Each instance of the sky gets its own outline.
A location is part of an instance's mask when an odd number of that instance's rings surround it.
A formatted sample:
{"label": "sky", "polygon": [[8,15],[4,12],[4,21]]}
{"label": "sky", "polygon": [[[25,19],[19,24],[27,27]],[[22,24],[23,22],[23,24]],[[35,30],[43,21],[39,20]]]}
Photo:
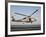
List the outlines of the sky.
{"label": "sky", "polygon": [[24,6],[16,5],[12,5],[11,4],[10,9],[11,17],[12,15],[15,16],[16,19],[21,19],[25,17],[25,16],[14,14],[16,11],[16,13],[20,13],[28,16],[31,16],[31,15],[32,13],[38,9],[39,9],[36,13],[32,15],[32,17],[38,18],[39,19],[38,22],[41,22],[41,7],[39,6]]}

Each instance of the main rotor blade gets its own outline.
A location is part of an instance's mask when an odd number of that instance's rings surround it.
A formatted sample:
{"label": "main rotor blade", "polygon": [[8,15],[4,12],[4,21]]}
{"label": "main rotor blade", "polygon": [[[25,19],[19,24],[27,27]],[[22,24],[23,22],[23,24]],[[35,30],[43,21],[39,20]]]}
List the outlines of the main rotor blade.
{"label": "main rotor blade", "polygon": [[[30,17],[38,11],[38,8],[37,10],[33,12],[31,16],[23,15],[25,14],[16,13],[14,13],[20,15]],[[23,18],[23,19],[27,19],[25,18],[27,17]]]}
{"label": "main rotor blade", "polygon": [[38,9],[32,13],[31,16],[36,13],[39,9]]}
{"label": "main rotor blade", "polygon": [[28,16],[20,13],[16,13],[15,11],[15,14],[24,16]]}

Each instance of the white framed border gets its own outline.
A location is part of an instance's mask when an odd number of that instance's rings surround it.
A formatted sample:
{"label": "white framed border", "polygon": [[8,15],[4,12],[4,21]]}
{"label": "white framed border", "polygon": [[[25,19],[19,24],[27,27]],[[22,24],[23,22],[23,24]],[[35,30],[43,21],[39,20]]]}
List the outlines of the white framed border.
{"label": "white framed border", "polygon": [[[9,2],[8,5],[8,35],[12,35],[21,34],[27,34],[38,33],[43,33],[43,4],[32,4],[20,3],[13,3]],[[10,5],[17,5],[28,6],[41,6],[41,19],[42,17],[41,22],[41,30],[29,31],[19,31],[11,32],[10,29]]]}

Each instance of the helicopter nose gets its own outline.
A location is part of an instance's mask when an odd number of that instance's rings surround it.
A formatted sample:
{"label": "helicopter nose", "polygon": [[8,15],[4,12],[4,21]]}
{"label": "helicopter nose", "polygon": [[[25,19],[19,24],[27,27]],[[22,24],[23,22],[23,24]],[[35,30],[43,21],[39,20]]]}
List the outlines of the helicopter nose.
{"label": "helicopter nose", "polygon": [[33,21],[34,21],[34,19],[30,19]]}
{"label": "helicopter nose", "polygon": [[33,21],[38,21],[35,19],[30,19]]}

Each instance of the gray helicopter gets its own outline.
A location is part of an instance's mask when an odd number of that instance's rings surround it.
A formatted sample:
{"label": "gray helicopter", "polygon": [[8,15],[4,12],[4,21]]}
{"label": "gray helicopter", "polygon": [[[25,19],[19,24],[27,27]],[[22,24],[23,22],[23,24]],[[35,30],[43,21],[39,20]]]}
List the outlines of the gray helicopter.
{"label": "gray helicopter", "polygon": [[14,16],[11,17],[13,22],[22,22],[31,23],[35,21],[37,21],[37,19],[33,18],[32,19],[32,15],[33,15],[40,9],[35,10],[30,16],[28,16],[20,13],[16,13],[15,11],[14,15],[15,14],[23,16],[27,16],[23,18],[18,20],[15,19]]}

